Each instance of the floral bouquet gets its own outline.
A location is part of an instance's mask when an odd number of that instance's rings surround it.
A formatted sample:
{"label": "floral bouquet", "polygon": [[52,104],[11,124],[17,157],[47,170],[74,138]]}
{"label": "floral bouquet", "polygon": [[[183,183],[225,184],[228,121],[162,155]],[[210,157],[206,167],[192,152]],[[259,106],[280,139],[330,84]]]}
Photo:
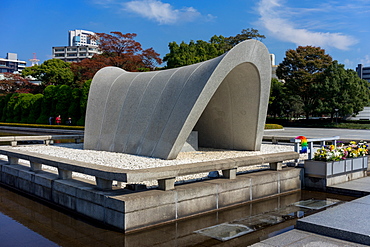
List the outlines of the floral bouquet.
{"label": "floral bouquet", "polygon": [[361,142],[357,143],[353,141],[352,141],[347,145],[343,145],[345,144],[341,143],[335,147],[334,145],[324,146],[319,149],[314,153],[314,157],[313,160],[322,161],[338,161],[343,160],[349,158],[354,158],[367,155],[368,153],[368,146],[366,142]]}

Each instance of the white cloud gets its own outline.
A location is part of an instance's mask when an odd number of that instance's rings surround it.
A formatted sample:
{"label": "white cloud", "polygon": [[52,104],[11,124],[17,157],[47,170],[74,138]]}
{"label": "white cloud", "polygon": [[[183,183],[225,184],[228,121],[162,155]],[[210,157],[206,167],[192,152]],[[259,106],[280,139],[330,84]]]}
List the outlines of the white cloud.
{"label": "white cloud", "polygon": [[189,22],[201,17],[205,21],[212,21],[215,17],[209,14],[204,16],[197,10],[192,7],[185,7],[177,9],[172,5],[168,3],[165,3],[160,0],[132,0],[128,1],[120,0],[91,0],[91,3],[107,8],[115,9],[126,15],[129,13],[133,13],[153,21],[157,22],[161,24],[173,24],[181,22]]}
{"label": "white cloud", "polygon": [[[299,25],[297,19],[291,20],[289,16],[297,18],[299,10],[295,9],[295,13],[289,13],[289,9],[281,4],[282,0],[260,0],[258,7],[258,11],[260,15],[260,22],[272,35],[281,40],[294,43],[297,45],[308,45],[319,46],[324,48],[333,47],[342,50],[347,50],[358,41],[350,36],[341,33],[321,32],[313,31],[309,30],[305,22],[305,28],[299,28],[298,25],[302,27],[304,25]],[[303,12],[307,12],[307,9],[301,9],[302,14]],[[312,12],[314,9],[310,9]]]}
{"label": "white cloud", "polygon": [[107,8],[111,7],[111,5],[116,3],[116,0],[90,0],[91,2],[91,3],[102,6],[102,7],[106,7]]}
{"label": "white cloud", "polygon": [[363,59],[360,59],[360,64],[366,64],[364,65],[370,64],[370,55],[365,55]]}
{"label": "white cloud", "polygon": [[127,11],[135,13],[140,15],[151,20],[157,21],[161,24],[172,24],[178,22],[185,22],[193,20],[201,15],[197,10],[192,7],[185,7],[181,9],[176,9],[170,4],[155,0],[135,0],[123,4],[123,5]]}

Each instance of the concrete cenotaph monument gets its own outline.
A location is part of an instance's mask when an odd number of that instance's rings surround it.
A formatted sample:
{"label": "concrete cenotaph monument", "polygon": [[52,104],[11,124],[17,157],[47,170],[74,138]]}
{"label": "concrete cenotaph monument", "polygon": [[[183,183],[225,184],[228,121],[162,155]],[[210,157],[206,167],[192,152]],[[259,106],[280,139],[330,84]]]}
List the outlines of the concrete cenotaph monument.
{"label": "concrete cenotaph monument", "polygon": [[271,78],[271,63],[268,50],[261,42],[254,40],[247,40],[239,44],[223,55],[213,59],[196,64],[172,69],[148,72],[128,72],[122,69],[114,67],[106,67],[98,71],[94,77],[90,89],[86,117],[84,144],[85,149],[119,152],[165,159],[175,159],[192,131],[198,131],[199,146],[218,148],[255,151],[260,149],[263,133],[269,98]]}

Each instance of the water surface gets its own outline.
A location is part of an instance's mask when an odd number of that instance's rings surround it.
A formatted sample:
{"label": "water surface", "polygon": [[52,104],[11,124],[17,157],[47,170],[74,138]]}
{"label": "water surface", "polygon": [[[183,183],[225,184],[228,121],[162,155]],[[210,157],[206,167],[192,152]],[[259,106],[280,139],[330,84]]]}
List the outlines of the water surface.
{"label": "water surface", "polygon": [[[307,191],[300,191],[255,202],[183,220],[127,234],[110,229],[96,222],[90,221],[72,213],[25,196],[0,186],[0,246],[4,247],[39,246],[63,246],[67,247],[96,246],[188,246],[247,246],[289,230],[293,229],[297,218],[316,212],[316,211],[295,206],[294,204],[302,200],[330,198],[336,200],[347,201],[354,198],[330,194]],[[224,241],[199,233],[199,230],[226,223],[231,224],[247,224],[256,230],[250,233]],[[224,232],[220,235],[232,234]]]}

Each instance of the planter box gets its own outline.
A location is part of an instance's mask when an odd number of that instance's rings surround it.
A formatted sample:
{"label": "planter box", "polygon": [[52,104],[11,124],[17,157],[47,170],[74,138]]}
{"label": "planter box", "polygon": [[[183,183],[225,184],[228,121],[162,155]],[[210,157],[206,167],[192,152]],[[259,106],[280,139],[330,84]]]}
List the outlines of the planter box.
{"label": "planter box", "polygon": [[304,163],[305,183],[306,187],[309,187],[325,189],[326,186],[330,186],[336,184],[341,183],[362,177],[366,176],[368,165],[368,156],[364,156],[360,157],[354,158],[349,158],[345,160],[337,161],[332,161],[326,162],[322,161],[306,160]]}

